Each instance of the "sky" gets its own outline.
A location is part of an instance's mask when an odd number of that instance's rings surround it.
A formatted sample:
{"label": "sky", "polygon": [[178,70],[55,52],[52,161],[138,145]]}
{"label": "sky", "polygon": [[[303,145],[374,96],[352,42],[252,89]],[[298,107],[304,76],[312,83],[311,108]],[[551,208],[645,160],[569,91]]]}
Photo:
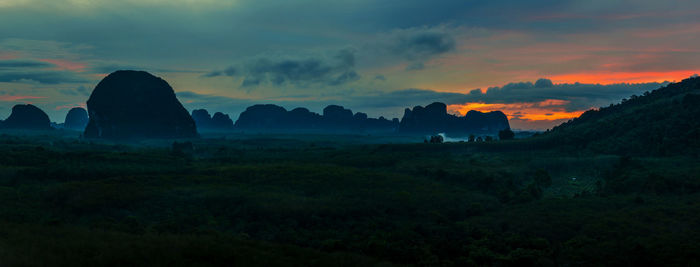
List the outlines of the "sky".
{"label": "sky", "polygon": [[62,122],[69,108],[83,106],[97,83],[106,75],[120,69],[146,70],[168,81],[187,110],[206,108],[212,113],[221,111],[235,118],[248,106],[255,104],[277,104],[289,109],[302,106],[319,113],[327,105],[336,104],[377,117],[401,118],[405,108],[439,101],[448,104],[449,113],[464,115],[469,110],[489,111],[500,110],[507,114],[513,129],[546,129],[578,116],[584,111],[618,102],[624,98],[663,86],[667,82],[679,81],[700,72],[700,1],[692,0],[588,0],[582,1],[552,0],[510,1],[442,0],[324,1],[290,0],[281,1],[219,0],[0,0],[0,118],[6,118],[14,104],[31,103],[43,109],[53,121]]}

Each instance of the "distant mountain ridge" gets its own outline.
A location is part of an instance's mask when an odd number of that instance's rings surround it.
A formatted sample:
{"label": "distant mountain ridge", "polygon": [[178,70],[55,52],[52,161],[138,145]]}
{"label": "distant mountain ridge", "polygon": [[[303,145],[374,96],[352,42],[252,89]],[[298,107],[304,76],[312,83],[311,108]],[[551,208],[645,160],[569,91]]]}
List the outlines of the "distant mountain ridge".
{"label": "distant mountain ridge", "polygon": [[419,106],[414,107],[413,110],[406,108],[400,124],[399,132],[404,133],[434,134],[439,133],[445,133],[449,135],[490,134],[495,134],[502,130],[510,129],[510,127],[507,116],[503,113],[499,111],[484,113],[472,110],[462,117],[447,113],[447,106],[443,103],[435,102],[425,107]]}
{"label": "distant mountain ridge", "polygon": [[196,124],[197,130],[212,131],[221,131],[232,130],[234,125],[232,120],[227,113],[216,112],[212,117],[206,109],[194,109],[191,115]]}
{"label": "distant mountain ridge", "polygon": [[325,132],[356,133],[371,133],[430,134],[445,133],[449,135],[456,135],[483,134],[494,135],[505,129],[511,129],[506,115],[499,111],[484,113],[476,111],[470,111],[464,116],[458,116],[447,113],[446,104],[437,102],[424,107],[417,106],[412,109],[406,109],[403,119],[368,118],[367,114],[359,112],[353,114],[352,110],[336,105],[330,105],[323,109],[323,114],[314,113],[305,108],[298,108],[288,111],[280,106],[269,104],[261,104],[248,107],[239,117],[234,126],[235,130],[252,130],[264,132]]}
{"label": "distant mountain ridge", "polygon": [[241,113],[234,125],[234,129],[239,130],[251,130],[265,132],[333,132],[340,133],[363,132],[379,132],[392,133],[396,131],[399,123],[398,119],[388,120],[383,117],[377,118],[368,118],[367,114],[359,112],[354,114],[351,110],[337,105],[330,105],[324,108],[322,115],[301,107],[288,111],[283,107],[271,104],[259,104],[248,107],[245,111]]}
{"label": "distant mountain ridge", "polygon": [[111,139],[188,138],[198,137],[197,130],[224,131],[234,130],[238,131],[314,133],[338,133],[431,134],[444,133],[448,135],[486,134],[495,135],[501,130],[510,129],[507,117],[500,111],[485,113],[470,110],[464,117],[448,114],[444,103],[433,103],[425,107],[417,106],[412,109],[406,109],[402,119],[370,118],[366,113],[356,112],[338,105],[330,105],[324,108],[322,114],[315,113],[306,108],[299,107],[288,111],[280,106],[269,104],[260,104],[251,106],[241,113],[235,123],[227,114],[216,112],[212,117],[206,109],[193,110],[191,116],[177,98],[172,87],[164,80],[145,71],[119,70],[108,75],[98,83],[87,101],[87,112],[81,107],[74,108],[69,111],[63,124],[51,123],[46,113],[31,105],[18,105],[14,107],[12,115],[0,125],[4,128],[31,129],[52,129],[52,127],[79,130],[83,130],[83,137]]}

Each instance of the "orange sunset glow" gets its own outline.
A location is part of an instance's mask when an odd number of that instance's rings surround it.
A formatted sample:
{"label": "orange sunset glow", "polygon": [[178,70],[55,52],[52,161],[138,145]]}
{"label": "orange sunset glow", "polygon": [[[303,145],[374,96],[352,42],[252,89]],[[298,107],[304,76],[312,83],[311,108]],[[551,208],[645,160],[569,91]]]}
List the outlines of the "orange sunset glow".
{"label": "orange sunset glow", "polygon": [[679,81],[688,77],[697,72],[697,70],[680,70],[676,71],[665,71],[643,72],[609,72],[587,73],[576,73],[555,75],[549,76],[552,81],[556,83],[583,83],[600,84],[631,83],[667,82]]}
{"label": "orange sunset glow", "polygon": [[450,105],[448,106],[448,110],[459,115],[465,115],[469,110],[474,110],[482,112],[501,111],[507,115],[509,119],[518,119],[530,121],[550,121],[576,118],[587,110],[572,111],[570,112],[565,110],[562,106],[568,103],[568,101],[553,99],[549,99],[547,100],[535,103],[501,103],[497,104],[475,103],[470,103]]}

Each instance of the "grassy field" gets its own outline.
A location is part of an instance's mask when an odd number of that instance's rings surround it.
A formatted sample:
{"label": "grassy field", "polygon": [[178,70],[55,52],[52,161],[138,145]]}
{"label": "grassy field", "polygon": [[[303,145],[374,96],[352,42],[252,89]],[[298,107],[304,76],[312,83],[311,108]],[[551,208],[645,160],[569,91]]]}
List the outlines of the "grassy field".
{"label": "grassy field", "polygon": [[529,140],[482,143],[423,144],[421,138],[384,136],[211,134],[192,141],[194,150],[172,150],[171,141],[142,141],[137,144],[98,142],[78,139],[76,133],[58,131],[51,133],[9,133],[0,135],[0,266],[135,265],[153,266],[234,265],[286,266],[429,265],[439,266],[496,265],[576,266],[581,265],[700,265],[700,159],[692,157],[642,157],[550,149],[527,149]]}

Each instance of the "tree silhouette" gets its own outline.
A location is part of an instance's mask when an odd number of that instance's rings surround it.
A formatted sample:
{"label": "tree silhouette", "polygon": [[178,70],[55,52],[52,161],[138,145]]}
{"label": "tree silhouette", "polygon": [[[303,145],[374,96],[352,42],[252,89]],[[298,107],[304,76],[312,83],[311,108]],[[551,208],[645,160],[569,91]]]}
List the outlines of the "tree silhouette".
{"label": "tree silhouette", "polygon": [[514,133],[510,128],[506,128],[508,129],[501,130],[498,135],[500,140],[510,140],[514,139],[515,134]]}

